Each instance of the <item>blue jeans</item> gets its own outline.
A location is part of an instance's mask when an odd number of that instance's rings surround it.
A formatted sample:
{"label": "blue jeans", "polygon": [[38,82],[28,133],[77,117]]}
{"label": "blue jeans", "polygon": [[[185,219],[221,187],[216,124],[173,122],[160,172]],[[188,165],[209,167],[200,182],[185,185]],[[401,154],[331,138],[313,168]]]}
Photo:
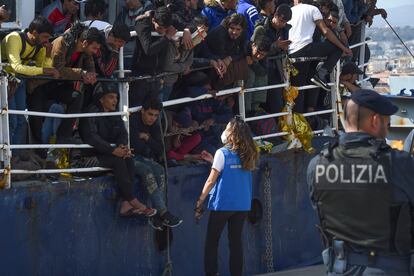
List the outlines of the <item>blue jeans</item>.
{"label": "blue jeans", "polygon": [[[43,123],[41,133],[42,137],[42,143],[47,144],[49,143],[49,140],[51,136],[55,136],[56,138],[57,132],[57,131],[61,123],[62,119],[58,118],[46,117]],[[55,103],[50,106],[50,107],[48,111],[50,113],[58,113],[63,114],[66,112],[65,111],[64,107],[60,104]]]}
{"label": "blue jeans", "polygon": [[161,165],[156,162],[141,156],[134,156],[135,166],[135,173],[139,176],[149,195],[151,201],[154,207],[161,215],[167,211],[166,202],[165,174],[164,169]]}
{"label": "blue jeans", "polygon": [[[26,122],[24,115],[10,115],[9,118],[10,140],[12,144],[21,144],[25,142],[24,139],[25,138],[24,131],[25,122]],[[11,98],[9,102],[9,109],[14,110],[26,110],[26,81],[23,79],[16,89],[15,94]]]}
{"label": "blue jeans", "polygon": [[161,102],[162,101],[168,101],[171,93],[173,89],[173,85],[167,84],[168,85],[164,84],[165,85],[161,88],[159,96]]}

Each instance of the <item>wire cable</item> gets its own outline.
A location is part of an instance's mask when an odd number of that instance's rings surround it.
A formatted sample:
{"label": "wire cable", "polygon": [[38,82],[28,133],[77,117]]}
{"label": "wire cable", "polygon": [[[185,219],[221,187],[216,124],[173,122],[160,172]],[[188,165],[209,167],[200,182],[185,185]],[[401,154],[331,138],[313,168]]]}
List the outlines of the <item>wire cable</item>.
{"label": "wire cable", "polygon": [[382,17],[389,27],[390,27],[394,34],[395,34],[402,44],[406,49],[408,51],[412,58],[414,58],[414,55],[408,47],[404,42],[402,39],[395,30],[386,18]]}

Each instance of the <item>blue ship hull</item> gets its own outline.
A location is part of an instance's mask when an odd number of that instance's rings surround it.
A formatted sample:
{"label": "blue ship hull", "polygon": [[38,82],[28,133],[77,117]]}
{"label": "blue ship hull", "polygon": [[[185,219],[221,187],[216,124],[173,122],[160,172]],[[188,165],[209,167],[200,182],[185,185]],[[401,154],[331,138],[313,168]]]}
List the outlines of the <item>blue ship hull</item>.
{"label": "blue ship hull", "polygon": [[[162,275],[167,260],[165,251],[159,251],[154,231],[143,218],[122,218],[117,215],[119,206],[116,187],[111,177],[105,176],[78,182],[73,181],[50,183],[14,183],[13,189],[0,191],[0,275],[154,275]],[[262,158],[260,168],[254,175],[254,197],[264,204],[263,184],[264,178],[263,170],[266,164],[271,166],[272,252],[275,271],[306,266],[320,262],[321,242],[315,226],[317,219],[316,215],[310,204],[306,182],[306,168],[311,156],[303,152],[288,151]],[[207,224],[207,213],[199,225],[195,224],[193,208],[196,200],[209,173],[209,167],[205,165],[187,167],[177,167],[169,169],[169,179],[168,202],[170,209],[184,220],[182,225],[172,230],[171,258],[173,263],[173,275],[186,276],[203,275],[203,250]],[[256,225],[246,222],[244,237],[245,275],[266,273],[265,234],[266,220],[262,219]],[[221,275],[229,275],[228,265],[227,235],[225,231],[221,238],[219,263]],[[322,145],[323,139],[315,139],[316,144]]]}

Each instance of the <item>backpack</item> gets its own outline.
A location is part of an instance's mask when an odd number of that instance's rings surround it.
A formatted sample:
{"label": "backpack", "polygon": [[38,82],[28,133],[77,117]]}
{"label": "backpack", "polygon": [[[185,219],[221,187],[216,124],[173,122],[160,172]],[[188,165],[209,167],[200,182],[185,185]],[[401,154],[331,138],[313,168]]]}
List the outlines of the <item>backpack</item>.
{"label": "backpack", "polygon": [[26,49],[27,38],[26,31],[22,31],[19,29],[1,29],[0,32],[0,41],[4,41],[2,40],[9,34],[16,31],[17,32],[18,32],[22,42],[22,48],[20,52],[20,57],[23,63],[31,59],[36,56],[39,51],[41,50],[42,46],[40,45],[36,45],[32,51],[25,57],[22,57]]}

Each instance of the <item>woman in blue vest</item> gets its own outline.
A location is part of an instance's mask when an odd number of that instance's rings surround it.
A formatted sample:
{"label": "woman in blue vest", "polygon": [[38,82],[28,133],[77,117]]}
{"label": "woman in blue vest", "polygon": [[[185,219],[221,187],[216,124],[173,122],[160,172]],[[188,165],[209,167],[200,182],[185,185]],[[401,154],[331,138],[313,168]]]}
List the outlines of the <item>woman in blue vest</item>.
{"label": "woman in blue vest", "polygon": [[228,232],[230,255],[230,270],[232,276],[237,276],[242,275],[243,263],[242,234],[243,227],[247,212],[251,209],[252,191],[252,171],[256,168],[256,164],[259,158],[259,154],[252,138],[250,129],[247,123],[245,123],[241,117],[235,116],[228,124],[221,137],[224,146],[215,152],[214,160],[211,155],[205,159],[212,161],[212,169],[196,205],[195,214],[196,220],[199,220],[203,211],[203,203],[209,195],[208,207],[210,214],[205,245],[204,268],[207,275],[217,275],[218,269],[218,245],[221,234],[226,224],[228,225]]}

